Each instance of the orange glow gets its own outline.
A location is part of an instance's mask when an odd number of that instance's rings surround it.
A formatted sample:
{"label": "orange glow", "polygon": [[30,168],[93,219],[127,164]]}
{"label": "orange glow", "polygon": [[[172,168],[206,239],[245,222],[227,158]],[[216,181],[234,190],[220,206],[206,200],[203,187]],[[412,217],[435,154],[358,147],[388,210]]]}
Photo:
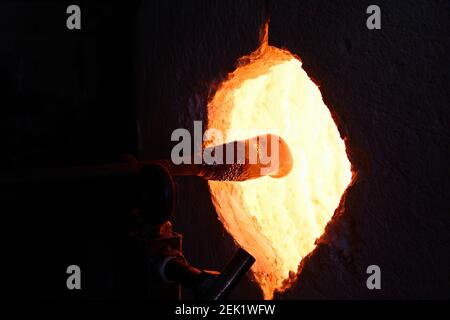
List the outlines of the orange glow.
{"label": "orange glow", "polygon": [[215,128],[225,132],[230,129],[238,130],[225,138],[225,142],[250,138],[256,133],[274,133],[282,137],[287,143],[292,153],[294,164],[292,171],[285,177],[278,179],[267,177],[241,182],[209,181],[210,190],[215,208],[222,223],[238,244],[257,258],[251,272],[263,290],[265,299],[272,299],[275,289],[283,290],[283,281],[289,278],[289,272],[296,272],[300,261],[315,248],[315,240],[322,234],[351,178],[350,164],[346,155],[344,143],[317,87],[302,68],[302,62],[290,53],[272,46],[268,46],[266,37],[259,49],[250,55],[242,58],[238,67],[221,85],[208,105],[208,128]]}

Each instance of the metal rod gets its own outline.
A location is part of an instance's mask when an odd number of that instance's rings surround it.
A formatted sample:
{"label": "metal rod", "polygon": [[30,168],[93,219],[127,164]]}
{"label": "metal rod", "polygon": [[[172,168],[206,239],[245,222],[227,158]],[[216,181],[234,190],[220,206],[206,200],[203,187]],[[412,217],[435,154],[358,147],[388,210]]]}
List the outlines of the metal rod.
{"label": "metal rod", "polygon": [[228,264],[225,269],[218,277],[206,294],[204,299],[213,300],[219,300],[226,299],[229,294],[249,270],[254,263],[256,259],[240,247],[232,259]]}

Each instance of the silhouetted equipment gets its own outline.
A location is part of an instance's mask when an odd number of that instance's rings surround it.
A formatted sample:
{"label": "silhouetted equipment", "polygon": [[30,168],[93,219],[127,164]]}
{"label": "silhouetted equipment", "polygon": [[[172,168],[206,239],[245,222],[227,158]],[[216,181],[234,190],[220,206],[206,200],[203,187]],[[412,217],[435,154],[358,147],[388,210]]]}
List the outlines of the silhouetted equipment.
{"label": "silhouetted equipment", "polygon": [[182,236],[172,231],[172,227],[169,220],[174,211],[175,206],[176,190],[173,175],[177,175],[177,171],[165,161],[151,161],[141,162],[129,156],[127,162],[114,164],[86,166],[54,169],[32,169],[0,174],[0,190],[2,194],[20,194],[33,193],[37,190],[50,189],[60,189],[68,185],[93,186],[94,193],[97,185],[106,184],[110,187],[115,184],[131,188],[136,194],[134,208],[134,212],[140,223],[139,239],[144,242],[150,268],[148,286],[148,292],[157,292],[157,299],[177,299],[181,297],[180,284],[192,290],[197,298],[217,300],[226,298],[234,287],[250,269],[255,260],[252,256],[242,249],[238,249],[237,253],[222,273],[216,271],[200,270],[189,265],[183,255],[181,244]]}

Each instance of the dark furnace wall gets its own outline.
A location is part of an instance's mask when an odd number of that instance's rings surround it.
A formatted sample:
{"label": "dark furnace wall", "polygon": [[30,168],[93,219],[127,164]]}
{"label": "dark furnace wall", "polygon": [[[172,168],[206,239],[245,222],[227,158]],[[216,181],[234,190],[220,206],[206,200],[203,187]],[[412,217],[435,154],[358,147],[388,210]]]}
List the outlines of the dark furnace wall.
{"label": "dark furnace wall", "polygon": [[[320,87],[326,103],[336,116],[341,134],[346,137],[352,162],[358,173],[358,180],[350,189],[317,249],[304,263],[298,279],[291,289],[275,298],[446,298],[450,297],[449,216],[450,210],[448,156],[449,143],[448,80],[450,39],[447,18],[450,6],[446,1],[375,1],[382,8],[382,31],[369,31],[365,26],[367,1],[177,1],[171,0],[121,4],[103,1],[81,1],[83,31],[70,33],[65,27],[65,4],[58,2],[22,2],[1,4],[0,16],[1,164],[5,171],[32,166],[44,167],[117,161],[123,153],[136,153],[146,159],[168,158],[173,145],[169,136],[175,128],[184,127],[192,130],[192,121],[205,119],[207,98],[216,86],[234,69],[236,60],[257,48],[260,28],[270,12],[270,44],[288,49],[302,58],[305,69]],[[44,193],[37,191],[34,197],[1,195],[2,290],[11,296],[68,297],[120,297],[145,296],[145,264],[141,247],[129,238],[127,185],[120,188],[82,190],[76,187]],[[198,177],[177,178],[178,199],[174,222],[174,229],[183,234],[183,251],[193,265],[210,269],[222,269],[236,248],[218,220],[208,193],[207,184]],[[83,291],[69,293],[65,287],[65,268],[70,264],[80,264],[83,271]],[[382,271],[382,290],[366,290],[366,266],[378,264]],[[261,298],[261,292],[250,279],[245,279],[234,293],[233,298]]]}
{"label": "dark furnace wall", "polygon": [[[382,30],[371,31],[366,28],[366,8],[373,3],[368,1],[251,1],[227,3],[226,8],[219,1],[169,2],[144,5],[141,15],[138,68],[140,133],[144,157],[153,159],[171,156],[170,135],[174,128],[183,127],[192,130],[192,120],[204,120],[209,89],[222,80],[234,67],[233,63],[241,56],[255,50],[259,27],[270,12],[269,42],[273,45],[288,49],[302,58],[304,68],[320,87],[325,102],[336,116],[341,134],[346,139],[352,163],[358,174],[358,180],[348,191],[343,202],[316,251],[305,260],[301,274],[292,288],[275,297],[280,299],[351,298],[442,298],[450,296],[450,265],[448,252],[450,219],[448,152],[449,147],[448,74],[450,63],[447,52],[450,44],[447,13],[450,7],[446,1],[376,1],[382,11]],[[196,178],[179,178],[178,183],[179,199],[174,223],[176,230],[184,234],[184,251],[190,262],[196,265],[221,268],[233,251],[233,243],[218,222],[209,197],[206,183]],[[382,290],[368,290],[366,286],[366,268],[373,264],[379,265],[382,272]],[[236,294],[240,297],[258,297],[253,286],[243,285]]]}

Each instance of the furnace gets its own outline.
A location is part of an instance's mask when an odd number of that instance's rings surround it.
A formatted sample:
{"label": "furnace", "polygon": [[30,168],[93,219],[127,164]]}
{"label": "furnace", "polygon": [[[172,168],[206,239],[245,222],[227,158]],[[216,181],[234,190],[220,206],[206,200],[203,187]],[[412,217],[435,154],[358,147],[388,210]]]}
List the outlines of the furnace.
{"label": "furnace", "polygon": [[294,165],[291,173],[280,179],[263,178],[239,183],[210,181],[209,185],[213,201],[220,219],[237,243],[254,255],[257,261],[252,269],[255,278],[262,288],[265,298],[271,298],[274,291],[283,289],[291,274],[295,274],[301,260],[314,249],[316,239],[320,237],[339,204],[340,198],[350,181],[352,175],[344,144],[329,110],[323,101],[319,89],[302,68],[301,59],[287,51],[268,45],[268,24],[266,24],[265,33],[260,46],[255,52],[240,59],[238,66],[220,86],[208,105],[208,128],[227,130],[233,129],[236,134],[226,138],[230,141],[249,138],[249,134],[255,130],[278,134],[285,139],[291,151]]}

